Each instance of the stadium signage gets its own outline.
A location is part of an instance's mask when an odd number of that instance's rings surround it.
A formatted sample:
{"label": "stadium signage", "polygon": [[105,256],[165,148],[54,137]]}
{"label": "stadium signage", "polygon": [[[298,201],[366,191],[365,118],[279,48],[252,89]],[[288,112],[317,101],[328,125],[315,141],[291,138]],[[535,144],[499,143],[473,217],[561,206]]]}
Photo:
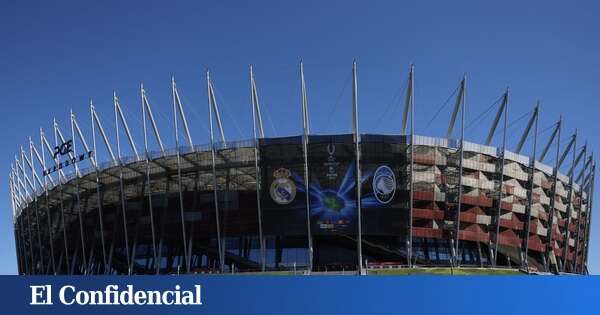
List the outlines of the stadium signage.
{"label": "stadium signage", "polygon": [[[63,305],[202,305],[201,285],[195,285],[189,290],[184,290],[179,284],[175,286],[173,290],[136,290],[133,285],[127,285],[123,288],[112,284],[107,286],[102,290],[81,290],[72,285],[64,285],[58,291],[58,302]],[[55,302],[52,285],[30,285],[31,293],[31,300],[30,305],[54,305]]]}
{"label": "stadium signage", "polygon": [[329,143],[327,146],[327,150],[328,156],[327,160],[328,161],[323,164],[327,169],[326,177],[330,180],[336,180],[338,176],[337,169],[340,163],[336,161],[335,152],[336,148],[334,143]]}
{"label": "stadium signage", "polygon": [[[55,166],[48,168],[43,171],[43,176],[46,176],[70,165],[73,165],[80,162],[91,158],[93,154],[93,151],[89,151],[81,154],[77,156],[74,156],[73,151],[73,140],[71,139],[54,147],[53,152],[53,159],[55,162]],[[63,161],[59,162],[58,158],[67,154],[69,158]]]}

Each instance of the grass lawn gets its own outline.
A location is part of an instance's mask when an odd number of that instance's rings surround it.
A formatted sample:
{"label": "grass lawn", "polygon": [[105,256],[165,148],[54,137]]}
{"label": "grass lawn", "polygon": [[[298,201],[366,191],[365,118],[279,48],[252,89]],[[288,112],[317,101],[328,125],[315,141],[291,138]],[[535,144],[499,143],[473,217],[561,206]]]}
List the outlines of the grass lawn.
{"label": "grass lawn", "polygon": [[405,268],[401,269],[385,269],[369,270],[368,274],[371,275],[452,275],[450,274],[457,275],[524,275],[519,270],[513,269],[503,269],[481,268],[455,268],[452,270],[449,268]]}
{"label": "grass lawn", "polygon": [[[233,275],[248,275],[269,276],[290,276],[294,275],[294,271],[267,271],[263,272],[245,272],[237,273],[237,272]],[[302,275],[303,271],[297,271],[296,274],[298,275]]]}
{"label": "grass lawn", "polygon": [[[415,268],[376,269],[369,270],[368,275],[390,276],[413,275],[523,275],[523,273],[516,269],[504,269],[482,268],[476,268],[468,267],[451,269],[446,267],[428,268],[423,268],[417,267]],[[206,274],[209,275],[221,275],[274,276],[294,276],[294,271],[267,271],[265,272],[237,272],[233,274],[228,273],[220,274]],[[341,272],[316,272],[312,275],[341,275]],[[300,276],[304,275],[303,270],[297,270],[296,275]],[[347,271],[345,275],[353,275],[357,273],[354,271]]]}

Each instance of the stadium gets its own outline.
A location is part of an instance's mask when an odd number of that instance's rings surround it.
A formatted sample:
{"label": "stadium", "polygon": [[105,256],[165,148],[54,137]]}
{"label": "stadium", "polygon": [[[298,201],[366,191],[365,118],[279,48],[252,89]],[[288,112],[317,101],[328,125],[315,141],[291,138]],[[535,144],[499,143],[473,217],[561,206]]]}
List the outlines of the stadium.
{"label": "stadium", "polygon": [[[91,135],[82,133],[81,122],[72,112],[66,129],[55,120],[51,140],[40,128],[39,141],[31,139],[16,155],[9,176],[19,274],[125,274],[265,273],[297,271],[305,274],[340,271],[363,274],[380,270],[428,267],[512,269],[529,273],[586,274],[596,161],[574,133],[561,145],[562,120],[553,125],[549,139],[538,139],[539,106],[532,110],[516,148],[506,148],[509,90],[502,94],[485,144],[466,142],[464,125],[466,76],[458,87],[446,138],[438,138],[413,134],[414,68],[410,69],[398,135],[360,134],[356,66],[354,62],[352,88],[353,132],[349,134],[321,135],[311,133],[304,70],[300,63],[301,104],[303,133],[292,137],[265,138],[254,74],[250,68],[250,84],[254,134],[251,140],[227,142],[225,138],[211,77],[207,71],[209,145],[194,145],[176,83],[172,80],[172,121],[177,147],[165,148],[144,88],[139,89],[144,132],[143,148],[137,147],[116,93],[113,98],[117,138],[109,139],[95,107],[90,103]],[[97,161],[95,152],[101,147],[111,155],[108,161]],[[121,147],[129,146],[132,156],[121,156]],[[494,135],[501,139],[498,147],[490,145]],[[555,158],[551,166],[543,162],[551,156]],[[527,144],[530,155],[520,154]]]}

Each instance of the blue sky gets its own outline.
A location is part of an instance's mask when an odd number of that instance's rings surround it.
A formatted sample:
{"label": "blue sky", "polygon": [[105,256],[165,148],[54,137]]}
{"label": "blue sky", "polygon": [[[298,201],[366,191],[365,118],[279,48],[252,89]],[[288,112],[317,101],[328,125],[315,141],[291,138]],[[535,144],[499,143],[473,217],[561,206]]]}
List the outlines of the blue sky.
{"label": "blue sky", "polygon": [[[351,130],[350,75],[352,58],[358,59],[360,128],[363,133],[399,133],[401,117],[401,95],[410,63],[416,64],[415,129],[420,135],[443,136],[448,123],[450,106],[446,106],[429,127],[428,122],[456,87],[463,74],[467,72],[467,140],[482,142],[493,113],[476,123],[470,124],[496,100],[507,86],[511,88],[510,120],[514,121],[531,110],[537,99],[541,101],[540,133],[554,123],[561,113],[565,124],[563,139],[577,128],[592,150],[598,149],[600,82],[600,40],[600,4],[595,1],[498,1],[306,1],[298,2],[274,1],[105,1],[99,2],[63,1],[60,5],[46,1],[3,1],[0,5],[0,101],[2,126],[0,163],[7,174],[14,155],[31,135],[37,140],[40,126],[50,133],[53,116],[69,132],[68,113],[72,109],[90,138],[88,101],[92,98],[109,133],[113,138],[112,91],[117,90],[138,144],[142,144],[139,84],[144,83],[168,148],[173,146],[170,77],[175,76],[190,123],[194,143],[207,143],[206,93],[205,68],[211,69],[228,140],[250,138],[252,129],[248,80],[248,65],[253,63],[265,118],[267,137],[301,133],[298,70],[299,57],[305,61],[312,129],[315,133],[347,132]],[[0,261],[0,274],[16,273],[16,264],[7,178],[0,181],[0,192],[5,197],[0,204],[0,251],[5,256]],[[592,235],[591,272],[600,273],[600,240]],[[520,119],[509,128],[509,147],[514,147],[526,122]],[[600,220],[595,220],[593,230],[600,231]],[[543,143],[550,133],[539,134]]]}

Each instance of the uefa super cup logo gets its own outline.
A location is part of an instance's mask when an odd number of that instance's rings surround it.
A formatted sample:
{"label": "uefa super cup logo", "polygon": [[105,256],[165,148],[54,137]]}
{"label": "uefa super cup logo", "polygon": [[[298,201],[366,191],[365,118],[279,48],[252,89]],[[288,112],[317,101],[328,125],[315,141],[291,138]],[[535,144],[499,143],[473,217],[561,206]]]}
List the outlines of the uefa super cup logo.
{"label": "uefa super cup logo", "polygon": [[326,177],[330,180],[334,180],[337,179],[338,175],[337,171],[337,167],[340,163],[336,161],[335,153],[336,149],[334,143],[329,143],[326,148],[327,150],[328,155],[327,162],[324,163],[324,165],[327,169],[326,173]]}
{"label": "uefa super cup logo", "polygon": [[290,203],[294,200],[296,193],[296,186],[290,178],[292,173],[287,169],[283,168],[278,168],[280,169],[275,170],[273,174],[274,179],[270,187],[270,194],[273,201],[281,205],[286,205]]}
{"label": "uefa super cup logo", "polygon": [[373,176],[372,186],[374,195],[379,202],[383,204],[387,204],[391,202],[394,196],[396,188],[396,181],[395,176],[391,168],[387,166],[378,167]]}

